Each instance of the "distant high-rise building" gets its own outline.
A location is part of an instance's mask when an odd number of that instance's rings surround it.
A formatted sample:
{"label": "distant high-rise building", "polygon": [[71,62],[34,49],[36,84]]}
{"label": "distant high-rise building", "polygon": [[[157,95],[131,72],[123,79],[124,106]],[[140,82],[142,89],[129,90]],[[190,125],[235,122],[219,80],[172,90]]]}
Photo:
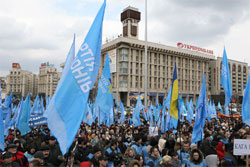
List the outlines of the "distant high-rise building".
{"label": "distant high-rise building", "polygon": [[57,70],[54,66],[55,65],[49,64],[48,62],[46,63],[41,64],[39,73],[38,78],[38,94],[44,96],[48,96],[52,97],[56,89],[57,84],[59,80],[59,76],[60,76]]}
{"label": "distant high-rise building", "polygon": [[36,88],[36,84],[37,84],[35,79],[36,77],[36,75],[31,72],[23,70],[21,68],[19,64],[20,63],[13,63],[12,66],[12,68],[9,75],[7,75],[7,82],[6,80],[7,88],[7,93],[8,93],[12,92],[14,96],[21,98],[21,97],[25,97],[28,93],[29,91],[31,94],[31,96],[36,96],[37,91]]}

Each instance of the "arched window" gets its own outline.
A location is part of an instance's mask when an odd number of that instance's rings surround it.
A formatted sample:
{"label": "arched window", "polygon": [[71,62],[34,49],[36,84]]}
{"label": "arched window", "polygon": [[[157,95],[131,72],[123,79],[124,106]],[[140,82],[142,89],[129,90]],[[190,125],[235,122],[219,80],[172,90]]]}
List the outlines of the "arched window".
{"label": "arched window", "polygon": [[233,66],[232,71],[236,71],[236,65],[234,63]]}
{"label": "arched window", "polygon": [[241,67],[242,66],[238,65],[238,72],[241,72]]}

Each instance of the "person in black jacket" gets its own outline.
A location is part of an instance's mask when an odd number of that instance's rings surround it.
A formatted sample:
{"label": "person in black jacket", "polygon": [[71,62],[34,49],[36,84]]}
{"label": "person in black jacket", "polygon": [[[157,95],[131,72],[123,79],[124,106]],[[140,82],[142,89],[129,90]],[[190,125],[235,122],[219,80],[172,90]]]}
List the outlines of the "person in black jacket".
{"label": "person in black jacket", "polygon": [[210,135],[207,133],[205,133],[205,136],[203,141],[201,142],[200,149],[202,152],[205,158],[207,155],[216,154],[216,151],[212,145],[211,146],[210,139]]}
{"label": "person in black jacket", "polygon": [[49,151],[50,149],[49,158],[49,162],[53,164],[54,166],[58,166],[62,163],[62,159],[59,158],[62,156],[62,155],[59,147],[57,143],[56,142],[56,138],[54,136],[50,136],[49,141]]}
{"label": "person in black jacket", "polygon": [[87,146],[87,142],[84,141],[83,138],[78,138],[78,143],[76,147],[75,154],[75,160],[80,162],[89,161],[88,154],[89,156],[90,151],[88,147]]}
{"label": "person in black jacket", "polygon": [[91,158],[90,163],[91,161],[92,165],[96,167],[97,166],[99,166],[99,159],[102,155],[101,149],[96,146],[94,146],[92,150],[93,155],[95,155]]}

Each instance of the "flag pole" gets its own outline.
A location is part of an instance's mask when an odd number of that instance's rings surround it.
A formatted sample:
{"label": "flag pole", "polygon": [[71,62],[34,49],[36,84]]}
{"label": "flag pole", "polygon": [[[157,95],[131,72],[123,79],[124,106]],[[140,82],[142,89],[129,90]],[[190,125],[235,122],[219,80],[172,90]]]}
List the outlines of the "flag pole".
{"label": "flag pole", "polygon": [[148,46],[147,39],[147,0],[145,0],[145,91],[144,100],[144,104],[147,108],[147,92],[148,94],[147,89],[147,63],[148,65],[147,60],[147,50]]}

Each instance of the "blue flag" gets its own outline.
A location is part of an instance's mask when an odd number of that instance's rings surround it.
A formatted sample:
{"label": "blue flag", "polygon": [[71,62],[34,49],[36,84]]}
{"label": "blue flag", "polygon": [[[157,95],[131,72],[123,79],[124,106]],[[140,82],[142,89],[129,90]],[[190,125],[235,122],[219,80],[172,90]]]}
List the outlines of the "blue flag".
{"label": "blue flag", "polygon": [[206,113],[206,101],[207,103],[206,96],[206,82],[205,75],[203,72],[203,81],[200,92],[198,102],[196,108],[195,117],[195,121],[193,130],[191,143],[195,143],[202,140],[203,134],[203,129],[205,125]]}
{"label": "blue flag", "polygon": [[38,114],[39,112],[39,106],[40,100],[38,96],[39,95],[37,95],[34,102],[33,106],[30,112],[32,114]]}
{"label": "blue flag", "polygon": [[163,107],[161,118],[161,132],[164,133],[165,131],[165,107]]}
{"label": "blue flag", "polygon": [[119,108],[121,112],[120,123],[123,124],[124,124],[125,119],[125,115],[124,110],[125,112],[124,107],[124,106],[121,100],[120,99],[120,104]]}
{"label": "blue flag", "polygon": [[137,100],[136,107],[139,111],[144,109],[144,107],[141,101],[141,96],[139,95]]}
{"label": "blue flag", "polygon": [[219,101],[217,106],[219,110],[220,108],[220,113],[224,114],[223,113],[223,110],[220,103]]}
{"label": "blue flag", "polygon": [[249,75],[246,88],[244,93],[242,105],[242,118],[243,122],[247,124],[249,127],[250,125],[250,75]]}
{"label": "blue flag", "polygon": [[229,104],[231,100],[232,95],[232,91],[231,82],[230,72],[227,56],[225,48],[224,49],[223,58],[222,62],[221,77],[221,84],[225,91],[225,101],[224,108],[226,108]]}
{"label": "blue flag", "polygon": [[0,108],[0,148],[3,152],[5,148],[4,143],[5,143],[4,138],[4,126],[3,119],[3,115],[1,107]]}
{"label": "blue flag", "polygon": [[2,97],[1,84],[1,80],[0,83],[0,108],[1,106],[2,101]]}
{"label": "blue flag", "polygon": [[46,109],[47,109],[50,101],[50,97],[46,96]]}
{"label": "blue flag", "polygon": [[[101,53],[102,33],[102,28],[104,13],[106,5],[106,1],[105,0],[97,15],[85,39],[80,48],[76,57],[74,59],[73,47],[74,49],[74,43],[73,43],[69,54],[65,64],[66,64],[64,71],[63,69],[62,77],[59,82],[58,87],[45,113],[45,114],[48,119],[48,126],[52,132],[59,142],[60,148],[64,155],[70,147],[76,135],[82,121],[83,115],[85,114],[90,90],[92,89],[95,83],[97,75],[99,70]],[[72,55],[74,60],[70,62]]]}
{"label": "blue flag", "polygon": [[225,109],[225,115],[229,116],[229,111],[227,106]]}
{"label": "blue flag", "polygon": [[141,125],[140,116],[140,112],[138,108],[134,108],[133,111],[132,120],[135,128],[136,127]]}
{"label": "blue flag", "polygon": [[111,113],[111,109],[113,108],[113,102],[112,85],[110,69],[110,60],[108,54],[107,54],[103,71],[101,78],[99,79],[98,90],[96,99],[95,104],[100,107],[101,112],[105,113],[108,116],[105,118],[109,118],[109,117]]}
{"label": "blue flag", "polygon": [[20,131],[22,136],[30,132],[29,124],[30,114],[30,108],[31,110],[30,101],[30,94],[29,92],[25,100],[23,106],[21,114],[20,112],[20,117],[18,122],[17,127]]}
{"label": "blue flag", "polygon": [[166,98],[163,103],[164,106],[167,107],[168,111],[170,110],[171,96],[172,88],[171,86],[168,92],[168,94]]}
{"label": "blue flag", "polygon": [[11,117],[11,111],[10,109],[6,117],[4,125],[4,135],[7,136],[8,136],[9,132],[8,134],[10,125]]}
{"label": "blue flag", "polygon": [[91,126],[94,121],[92,114],[91,109],[89,105],[87,105],[86,115],[84,117],[83,123],[84,122],[90,126]]}
{"label": "blue flag", "polygon": [[209,122],[211,121],[212,109],[212,104],[210,99],[210,104],[209,102],[208,107],[206,115]]}
{"label": "blue flag", "polygon": [[[47,119],[48,126],[49,128],[57,139],[59,143],[60,148],[63,154],[65,154],[72,142],[79,127],[76,127],[78,122],[82,122],[78,120],[84,112],[80,111],[85,107],[79,107],[79,101],[80,100],[75,99],[78,95],[78,99],[82,96],[78,94],[79,88],[77,90],[77,82],[76,84],[70,70],[71,65],[75,57],[75,37],[66,60],[62,75],[59,81],[54,95],[50,101],[49,101],[47,97],[46,103],[47,107],[44,115]],[[77,119],[75,114],[79,114]],[[74,121],[75,125],[72,125]]]}
{"label": "blue flag", "polygon": [[213,104],[213,113],[215,116],[216,121],[218,118],[217,117],[217,113],[214,101]]}
{"label": "blue flag", "polygon": [[187,107],[188,111],[187,118],[188,121],[191,125],[193,118],[193,102],[191,98],[189,103],[187,100]]}

